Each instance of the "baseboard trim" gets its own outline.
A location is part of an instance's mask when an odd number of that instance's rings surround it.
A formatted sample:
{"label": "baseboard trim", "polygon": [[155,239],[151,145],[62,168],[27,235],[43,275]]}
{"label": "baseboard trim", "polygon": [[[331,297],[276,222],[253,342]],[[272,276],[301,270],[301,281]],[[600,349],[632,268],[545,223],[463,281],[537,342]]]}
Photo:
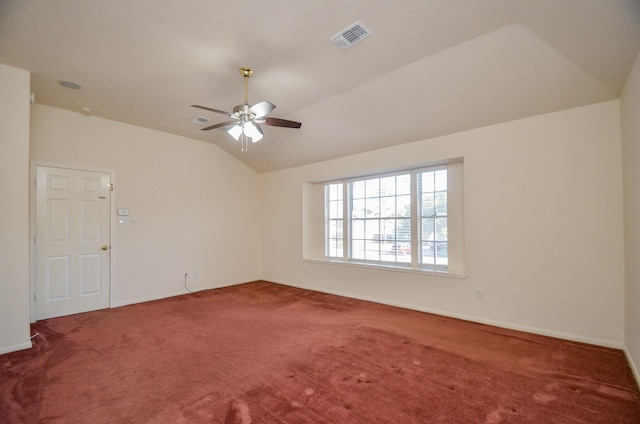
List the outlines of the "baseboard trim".
{"label": "baseboard trim", "polygon": [[634,362],[630,353],[626,347],[623,350],[630,368],[632,372],[635,379],[636,383],[639,389],[640,387],[640,373]]}
{"label": "baseboard trim", "polygon": [[424,308],[399,302],[395,302],[383,299],[334,290],[328,290],[324,288],[281,281],[275,281],[271,279],[264,280],[279,284],[304,289],[342,296],[407,309],[473,322],[513,330],[576,342],[622,350],[624,350],[624,344],[607,340],[588,337],[578,335],[531,327],[478,317],[430,308]]}
{"label": "baseboard trim", "polygon": [[182,289],[182,291],[165,293],[147,297],[128,300],[111,302],[111,308],[116,308],[135,304],[153,301],[194,293],[201,291],[212,290],[218,288],[227,287],[256,281],[259,279],[253,279],[244,281],[231,282],[220,285],[214,285],[195,288],[191,288],[190,291]]}
{"label": "baseboard trim", "polygon": [[27,342],[9,346],[4,346],[0,347],[0,355],[4,354],[32,348],[32,344],[30,340]]}

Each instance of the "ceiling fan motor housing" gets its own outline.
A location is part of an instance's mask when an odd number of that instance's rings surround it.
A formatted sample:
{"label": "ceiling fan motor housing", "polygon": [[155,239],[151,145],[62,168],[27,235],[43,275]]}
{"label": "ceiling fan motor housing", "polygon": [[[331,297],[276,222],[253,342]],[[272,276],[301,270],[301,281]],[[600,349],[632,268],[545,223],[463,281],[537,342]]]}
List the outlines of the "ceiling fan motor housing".
{"label": "ceiling fan motor housing", "polygon": [[254,118],[254,114],[250,112],[250,106],[247,104],[241,104],[243,105],[238,105],[234,107],[232,116],[234,116],[241,120],[242,122],[246,122],[251,120]]}

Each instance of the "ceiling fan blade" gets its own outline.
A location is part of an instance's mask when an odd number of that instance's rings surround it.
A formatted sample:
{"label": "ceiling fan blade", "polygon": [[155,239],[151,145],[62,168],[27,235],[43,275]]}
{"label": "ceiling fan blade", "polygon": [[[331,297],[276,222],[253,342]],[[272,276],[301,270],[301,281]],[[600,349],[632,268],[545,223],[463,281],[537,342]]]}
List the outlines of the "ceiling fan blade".
{"label": "ceiling fan blade", "polygon": [[197,105],[191,105],[192,107],[201,109],[217,113],[224,114],[228,116],[231,116],[231,113],[229,112],[219,110],[203,106]]}
{"label": "ceiling fan blade", "polygon": [[255,118],[262,118],[273,110],[276,106],[271,103],[267,101],[262,101],[255,104],[249,108],[249,113],[255,114]]}
{"label": "ceiling fan blade", "polygon": [[256,118],[256,122],[261,123],[266,125],[283,127],[292,128],[301,128],[301,123],[293,121],[278,118],[268,117],[257,119]]}
{"label": "ceiling fan blade", "polygon": [[207,127],[201,129],[202,131],[206,131],[214,129],[232,125],[237,124],[237,121],[228,121],[220,123]]}

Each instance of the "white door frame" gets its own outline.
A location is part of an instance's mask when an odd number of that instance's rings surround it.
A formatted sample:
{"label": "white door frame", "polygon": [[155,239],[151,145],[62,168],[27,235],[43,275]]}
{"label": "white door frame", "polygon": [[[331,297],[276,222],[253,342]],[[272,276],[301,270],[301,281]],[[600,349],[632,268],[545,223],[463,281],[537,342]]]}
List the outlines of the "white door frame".
{"label": "white door frame", "polygon": [[[36,196],[37,194],[36,185],[37,168],[38,166],[84,171],[106,173],[110,175],[111,183],[115,185],[115,176],[113,171],[103,169],[38,161],[31,161],[30,178],[29,188],[30,194],[30,203],[29,207],[30,211],[29,227],[30,241],[30,269],[29,273],[30,295],[30,322],[33,323],[37,321],[37,306],[35,296],[37,291],[36,268],[36,248],[35,244],[36,228]],[[114,230],[115,226],[114,218],[115,190],[111,192],[109,212],[110,232],[109,236],[111,241],[110,255],[109,286],[109,309],[113,304],[113,277],[114,263],[113,246],[115,246]]]}

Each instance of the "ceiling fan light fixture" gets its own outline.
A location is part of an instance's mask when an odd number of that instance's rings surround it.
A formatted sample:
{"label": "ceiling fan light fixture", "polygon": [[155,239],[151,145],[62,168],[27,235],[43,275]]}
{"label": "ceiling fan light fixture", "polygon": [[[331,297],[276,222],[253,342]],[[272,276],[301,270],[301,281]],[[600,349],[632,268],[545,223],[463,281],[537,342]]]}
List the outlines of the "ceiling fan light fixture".
{"label": "ceiling fan light fixture", "polygon": [[246,136],[251,138],[254,143],[258,141],[263,138],[263,135],[256,125],[251,122],[248,122],[244,124],[243,131]]}
{"label": "ceiling fan light fixture", "polygon": [[251,122],[247,122],[242,125],[234,125],[226,131],[237,141],[243,136],[251,139],[251,141],[255,143],[263,138],[263,134],[257,126]]}
{"label": "ceiling fan light fixture", "polygon": [[251,122],[247,121],[240,124],[234,125],[226,131],[237,141],[240,141],[241,145],[241,150],[243,153],[248,151],[248,147],[249,141],[254,143],[258,141],[263,138],[263,134],[260,128]]}
{"label": "ceiling fan light fixture", "polygon": [[238,141],[243,132],[242,127],[239,125],[234,125],[228,130],[226,131],[237,141]]}

